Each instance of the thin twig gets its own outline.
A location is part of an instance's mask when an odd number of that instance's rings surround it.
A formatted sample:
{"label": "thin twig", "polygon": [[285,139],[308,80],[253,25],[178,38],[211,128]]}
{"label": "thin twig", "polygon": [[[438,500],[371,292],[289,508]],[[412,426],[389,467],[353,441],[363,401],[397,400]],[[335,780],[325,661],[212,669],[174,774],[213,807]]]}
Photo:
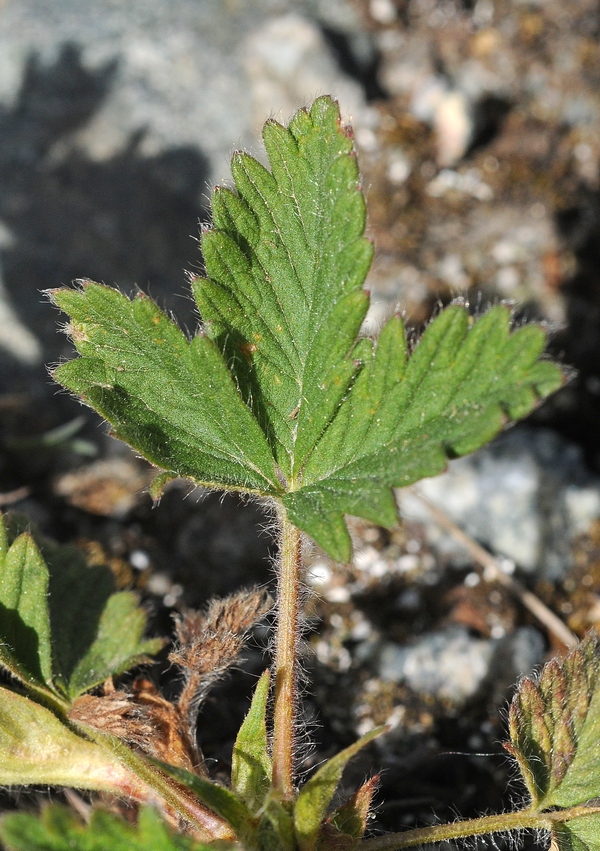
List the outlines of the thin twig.
{"label": "thin twig", "polygon": [[485,578],[497,581],[515,595],[520,601],[545,627],[561,644],[568,648],[575,647],[578,643],[578,639],[555,613],[550,610],[537,596],[527,589],[519,582],[503,571],[496,558],[455,524],[453,520],[441,509],[435,505],[416,488],[411,487],[409,491],[425,505],[436,522],[467,550],[475,561],[485,569]]}

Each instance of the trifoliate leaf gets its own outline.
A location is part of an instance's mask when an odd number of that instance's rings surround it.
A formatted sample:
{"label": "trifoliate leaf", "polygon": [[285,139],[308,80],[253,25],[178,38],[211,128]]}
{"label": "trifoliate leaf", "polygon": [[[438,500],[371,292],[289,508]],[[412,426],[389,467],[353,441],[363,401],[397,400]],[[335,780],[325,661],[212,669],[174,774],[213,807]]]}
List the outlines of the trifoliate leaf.
{"label": "trifoliate leaf", "polygon": [[499,305],[475,321],[458,303],[441,313],[431,324],[410,357],[402,320],[392,317],[375,343],[358,335],[370,301],[362,286],[371,261],[372,247],[364,236],[365,210],[351,134],[341,126],[337,103],[325,96],[294,116],[287,128],[269,120],[263,133],[271,171],[243,152],[233,155],[234,189],[217,188],[213,197],[213,226],[201,237],[207,276],[192,285],[204,326],[192,342],[144,295],[132,301],[111,289],[87,282],[78,290],[54,291],[54,302],[71,316],[70,333],[81,357],[56,369],[55,377],[106,417],[118,435],[170,475],[180,475],[204,484],[273,496],[282,501],[291,521],[310,535],[336,560],[348,561],[351,548],[344,515],[353,514],[384,525],[394,525],[397,513],[392,489],[441,472],[449,458],[473,451],[494,437],[507,421],[523,417],[563,382],[559,367],[540,360],[546,339],[542,327],[529,326],[510,333],[510,310]]}
{"label": "trifoliate leaf", "polygon": [[352,745],[327,761],[318,770],[301,789],[295,806],[294,817],[296,835],[300,851],[314,851],[319,835],[324,825],[326,813],[334,795],[348,761],[373,739],[385,731],[386,727],[379,727],[369,732]]}
{"label": "trifoliate leaf", "polygon": [[591,633],[562,661],[554,659],[545,666],[537,683],[527,677],[522,681],[512,701],[509,716],[510,743],[505,746],[517,761],[533,803],[539,809],[577,806],[600,796],[600,701],[600,641],[595,633]]}
{"label": "trifoliate leaf", "polygon": [[4,519],[0,514],[0,663],[25,684],[33,687],[52,688],[52,650],[50,634],[50,620],[47,601],[48,595],[49,576],[47,567],[37,545],[29,533],[20,534],[11,544]]}
{"label": "trifoliate leaf", "polygon": [[269,695],[270,680],[269,671],[265,671],[257,685],[250,709],[239,730],[233,750],[231,779],[233,790],[254,812],[262,807],[271,784],[272,764],[269,752],[266,722],[266,712]]}
{"label": "trifoliate leaf", "polygon": [[60,805],[52,805],[44,808],[40,817],[22,813],[5,816],[0,824],[0,837],[8,851],[105,851],[109,848],[113,851],[208,851],[208,846],[198,843],[187,837],[175,834],[168,828],[155,810],[146,807],[140,811],[138,826],[131,825],[113,814],[102,810],[93,811],[88,824],[83,824],[72,810]]}
{"label": "trifoliate leaf", "polygon": [[116,793],[125,790],[130,793],[141,787],[140,783],[110,751],[75,734],[51,712],[39,704],[5,688],[0,688],[0,780],[2,786],[39,784],[109,791]]}

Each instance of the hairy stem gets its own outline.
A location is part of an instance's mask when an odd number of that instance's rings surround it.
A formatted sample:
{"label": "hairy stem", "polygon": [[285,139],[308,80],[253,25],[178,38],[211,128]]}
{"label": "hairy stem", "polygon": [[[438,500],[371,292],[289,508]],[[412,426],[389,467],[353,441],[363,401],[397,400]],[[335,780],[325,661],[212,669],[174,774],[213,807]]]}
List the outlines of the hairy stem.
{"label": "hairy stem", "polygon": [[600,811],[598,807],[579,806],[570,809],[550,812],[540,812],[529,809],[436,825],[381,836],[363,841],[358,847],[362,851],[399,851],[403,849],[455,839],[498,832],[527,829],[551,830],[554,826],[579,817],[596,814]]}
{"label": "hairy stem", "polygon": [[273,785],[284,801],[293,801],[295,796],[294,781],[294,737],[296,722],[297,694],[297,677],[300,605],[300,575],[302,563],[301,533],[288,519],[282,506],[280,510],[281,536],[278,570],[278,610],[275,655],[274,729],[273,742]]}
{"label": "hairy stem", "polygon": [[179,814],[188,824],[196,838],[204,842],[222,839],[228,841],[235,840],[235,833],[225,821],[198,801],[194,793],[174,780],[162,771],[159,763],[133,751],[127,744],[115,737],[102,732],[86,724],[75,723],[74,728],[118,757],[131,773],[131,783],[123,782],[120,777],[117,787],[121,796],[134,799],[141,803],[162,801],[167,808]]}

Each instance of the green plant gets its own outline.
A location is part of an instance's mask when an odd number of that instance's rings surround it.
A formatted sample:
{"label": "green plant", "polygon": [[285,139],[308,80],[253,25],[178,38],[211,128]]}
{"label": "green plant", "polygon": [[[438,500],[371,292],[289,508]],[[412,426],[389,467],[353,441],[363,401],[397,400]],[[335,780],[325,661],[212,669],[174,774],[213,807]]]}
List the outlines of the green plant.
{"label": "green plant", "polygon": [[[146,826],[156,817],[144,811],[137,830],[98,813],[86,829],[62,810],[49,809],[41,823],[23,815],[5,817],[1,833],[8,848],[94,849],[99,835],[134,848],[227,847],[261,851],[312,851],[397,849],[450,838],[531,827],[549,830],[564,851],[598,845],[600,810],[589,803],[600,794],[596,741],[600,722],[599,651],[592,636],[561,663],[547,665],[538,684],[525,679],[511,705],[509,746],[529,791],[530,803],[521,811],[376,838],[363,839],[375,781],[367,781],[346,804],[330,809],[347,760],[383,730],[376,730],[325,763],[298,791],[296,786],[297,678],[303,532],[313,538],[334,560],[348,561],[352,548],[343,515],[356,515],[389,527],[397,521],[392,489],[441,472],[449,459],[484,446],[508,421],[523,417],[564,381],[559,367],[543,358],[545,332],[535,324],[512,330],[510,309],[501,304],[474,319],[460,302],[439,313],[416,344],[408,340],[401,317],[391,317],[375,341],[359,333],[370,301],[362,287],[372,256],[351,133],[341,126],[336,102],[325,96],[295,115],[287,128],[268,121],[263,134],[271,172],[245,153],[233,155],[234,190],[217,188],[212,199],[213,225],[201,238],[207,277],[192,282],[203,326],[191,340],[144,294],[130,300],[109,287],[89,282],[50,293],[55,304],[70,316],[68,331],[80,356],[56,368],[54,378],[109,420],[114,433],[162,470],[151,490],[156,497],[168,479],[181,476],[208,487],[256,495],[275,507],[279,525],[277,628],[273,669],[262,676],[234,747],[230,789],[210,780],[194,747],[195,706],[212,673],[200,660],[212,649],[217,674],[234,658],[244,632],[264,609],[264,601],[252,594],[214,603],[204,617],[189,614],[178,623],[178,645],[170,657],[185,670],[185,685],[177,706],[155,695],[153,716],[142,694],[115,693],[111,678],[158,649],[140,636],[144,618],[131,596],[106,591],[96,603],[96,627],[65,662],[64,624],[47,609],[47,583],[86,583],[86,568],[70,574],[63,553],[49,570],[39,549],[27,534],[6,537],[1,601],[7,610],[0,660],[20,686],[0,689],[0,728],[5,756],[0,763],[0,783],[45,783],[108,791],[159,805],[170,823],[200,843],[164,832],[151,838]],[[102,618],[110,608],[136,618],[139,629],[123,644],[118,619]],[[158,719],[177,735],[160,744]],[[273,729],[266,721],[272,681]],[[227,625],[215,647],[211,643],[221,622]],[[88,692],[107,680],[102,694]]]}

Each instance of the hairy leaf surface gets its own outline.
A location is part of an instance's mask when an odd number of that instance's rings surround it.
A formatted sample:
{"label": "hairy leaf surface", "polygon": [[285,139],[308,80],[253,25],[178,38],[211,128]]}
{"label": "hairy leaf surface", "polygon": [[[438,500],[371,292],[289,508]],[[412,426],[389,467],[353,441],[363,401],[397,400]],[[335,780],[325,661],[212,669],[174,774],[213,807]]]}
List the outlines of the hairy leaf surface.
{"label": "hairy leaf surface", "polygon": [[351,136],[341,128],[338,105],[327,97],[317,99],[310,110],[299,110],[287,128],[268,120],[262,133],[272,172],[245,153],[235,153],[231,166],[237,194],[227,189],[216,190],[212,203],[214,228],[203,235],[202,246],[208,278],[196,282],[194,292],[209,335],[217,341],[235,375],[242,392],[270,441],[277,462],[287,478],[295,477],[341,401],[357,368],[350,354],[368,307],[368,297],[361,289],[372,258],[372,245],[364,238],[365,208]]}
{"label": "hairy leaf surface", "polygon": [[308,109],[298,111],[287,128],[269,120],[263,134],[271,171],[245,153],[236,153],[231,164],[235,188],[217,188],[212,199],[213,225],[201,237],[207,275],[192,284],[204,326],[191,342],[145,295],[131,301],[112,289],[87,282],[78,290],[54,291],[54,302],[71,316],[70,333],[81,357],[57,368],[54,377],[109,419],[116,433],[169,475],[181,475],[203,484],[272,496],[282,501],[291,521],[308,533],[336,560],[349,560],[351,547],[343,515],[357,515],[384,525],[394,525],[397,513],[392,489],[441,472],[448,458],[471,452],[489,441],[507,422],[525,416],[564,380],[558,367],[540,359],[546,342],[543,328],[531,325],[512,332],[510,310],[501,304],[474,321],[463,305],[453,304],[432,322],[412,353],[400,318],[390,318],[376,342],[359,337],[370,299],[362,287],[372,258],[372,244],[364,237],[365,209],[351,135],[341,124],[337,103],[322,96]]}
{"label": "hairy leaf surface", "polygon": [[69,681],[69,696],[75,697],[101,683],[110,676],[115,676],[145,661],[149,661],[149,657],[158,653],[164,644],[162,639],[142,639],[146,624],[146,614],[140,607],[134,593],[124,591],[113,594],[107,599],[98,624],[97,633],[92,643],[75,667]]}
{"label": "hairy leaf surface", "polygon": [[49,579],[48,569],[35,542],[30,534],[22,533],[11,544],[4,519],[0,514],[0,663],[23,682],[32,686],[52,687],[52,651],[50,635],[50,621],[47,602]]}
{"label": "hairy leaf surface", "polygon": [[49,710],[29,699],[4,688],[0,688],[0,784],[4,786],[40,784],[110,791],[116,793],[123,788],[135,789],[141,784],[128,771],[118,758],[105,749],[75,734]]}
{"label": "hairy leaf surface", "polygon": [[265,671],[257,685],[250,709],[238,733],[233,750],[231,779],[233,791],[255,812],[262,807],[271,783],[272,763],[268,747],[268,738],[266,722],[266,712],[269,695],[270,679],[269,671]]}
{"label": "hairy leaf surface", "polygon": [[511,703],[509,722],[511,742],[505,746],[516,758],[533,802],[540,809],[577,806],[600,796],[600,693],[600,641],[595,632],[590,632],[580,646],[572,650],[563,661],[554,659],[545,666],[538,683],[528,678],[523,680]]}
{"label": "hairy leaf surface", "polygon": [[488,442],[507,422],[527,415],[544,396],[562,384],[562,375],[555,365],[539,360],[546,342],[542,328],[530,325],[510,333],[510,309],[500,304],[473,322],[464,306],[456,304],[443,311],[428,327],[411,356],[407,357],[406,332],[400,319],[392,318],[384,327],[375,346],[364,340],[355,353],[364,365],[352,387],[303,468],[300,488],[282,498],[291,520],[307,532],[339,561],[350,557],[350,541],[342,515],[357,515],[386,526],[395,524],[396,507],[391,488],[408,485],[424,477],[436,475],[444,471],[448,458],[468,454]]}
{"label": "hairy leaf surface", "polygon": [[113,814],[102,810],[93,810],[89,824],[82,824],[72,809],[58,805],[52,805],[44,808],[40,817],[22,813],[5,816],[0,824],[0,836],[8,851],[105,851],[109,848],[113,851],[208,851],[208,846],[197,843],[187,837],[175,834],[168,828],[155,810],[146,807],[140,811],[138,826],[131,825]]}
{"label": "hairy leaf surface", "polygon": [[114,591],[114,579],[108,568],[88,566],[80,552],[73,547],[57,546],[28,532],[20,532],[19,519],[9,524],[0,516],[0,663],[32,689],[51,692],[63,702],[68,698],[73,699],[107,679],[133,667],[159,651],[164,643],[161,639],[143,639],[147,617],[133,593]]}
{"label": "hairy leaf surface", "polygon": [[559,851],[600,851],[600,814],[594,814],[570,820],[558,826],[553,832],[553,846]]}
{"label": "hairy leaf surface", "polygon": [[208,337],[199,334],[190,342],[175,324],[149,299],[141,294],[132,301],[111,288],[85,281],[78,290],[57,290],[52,295],[53,301],[71,317],[70,334],[82,357],[59,366],[53,376],[102,414],[112,424],[115,435],[140,451],[151,461],[164,469],[209,485],[270,493],[278,490],[271,453],[264,436],[251,412],[241,399],[217,347]]}
{"label": "hairy leaf surface", "polygon": [[328,809],[348,761],[372,740],[385,731],[386,727],[379,727],[362,736],[359,740],[330,759],[326,761],[301,789],[295,806],[294,817],[296,834],[300,851],[314,851]]}

